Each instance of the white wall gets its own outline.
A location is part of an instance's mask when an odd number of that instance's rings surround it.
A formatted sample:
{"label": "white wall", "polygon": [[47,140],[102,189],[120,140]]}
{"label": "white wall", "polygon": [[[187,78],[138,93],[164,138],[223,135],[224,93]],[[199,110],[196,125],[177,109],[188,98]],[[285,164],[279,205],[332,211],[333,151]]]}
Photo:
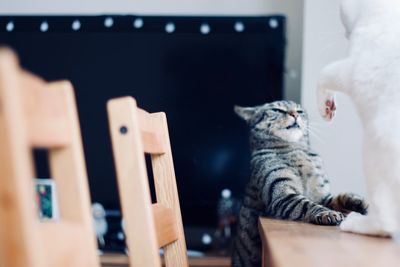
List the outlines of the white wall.
{"label": "white wall", "polygon": [[338,105],[337,115],[333,122],[329,123],[322,120],[317,112],[316,101],[316,86],[319,73],[322,68],[329,63],[347,56],[347,41],[344,37],[344,32],[340,21],[339,12],[339,0],[305,0],[304,13],[304,33],[302,98],[302,102],[311,115],[312,120],[317,124],[316,126],[319,138],[312,137],[312,144],[316,151],[323,155],[327,171],[331,178],[333,192],[350,191],[365,195],[365,186],[363,178],[362,163],[362,131],[361,124],[351,100],[346,95],[338,95],[337,101]]}
{"label": "white wall", "polygon": [[285,94],[286,98],[298,101],[300,100],[301,74],[302,36],[302,32],[303,0],[106,0],[84,0],[78,1],[58,0],[0,0],[0,14],[105,14],[103,13],[120,14],[187,15],[260,15],[282,13],[288,15],[288,31],[287,72],[285,79],[286,87]]}

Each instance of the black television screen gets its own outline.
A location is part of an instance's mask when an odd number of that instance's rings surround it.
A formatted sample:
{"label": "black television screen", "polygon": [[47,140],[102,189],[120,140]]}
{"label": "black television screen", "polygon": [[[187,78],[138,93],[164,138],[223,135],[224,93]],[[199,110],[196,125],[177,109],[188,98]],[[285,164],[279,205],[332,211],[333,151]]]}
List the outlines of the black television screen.
{"label": "black television screen", "polygon": [[140,106],[151,112],[163,111],[167,113],[184,225],[213,227],[217,224],[216,207],[222,189],[230,189],[235,197],[240,198],[249,175],[249,152],[247,126],[233,112],[234,105],[255,105],[282,98],[285,42],[285,18],[280,16],[246,17],[188,17],[112,16],[0,16],[0,44],[9,46],[16,50],[24,67],[48,80],[67,79],[73,83],[76,92],[92,199],[103,204],[108,209],[118,209],[119,207],[106,111],[106,101],[114,97],[130,95],[136,98]]}

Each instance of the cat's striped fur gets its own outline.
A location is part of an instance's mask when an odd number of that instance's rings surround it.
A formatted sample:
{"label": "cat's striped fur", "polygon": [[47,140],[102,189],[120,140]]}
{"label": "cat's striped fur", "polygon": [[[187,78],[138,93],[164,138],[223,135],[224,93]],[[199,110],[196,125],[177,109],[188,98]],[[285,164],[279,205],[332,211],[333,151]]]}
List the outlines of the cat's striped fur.
{"label": "cat's striped fur", "polygon": [[250,128],[251,164],[251,178],[245,190],[245,194],[239,215],[237,236],[235,240],[232,262],[232,267],[253,266],[261,266],[261,243],[258,230],[258,217],[264,216],[288,220],[295,220],[324,225],[334,225],[340,223],[349,211],[357,211],[365,214],[368,206],[361,198],[351,194],[343,194],[334,197],[330,194],[329,181],[324,171],[321,158],[315,153],[310,150],[308,136],[308,122],[307,115],[299,105],[290,101],[278,101],[260,106],[247,108],[235,107],[236,113],[247,122]]}

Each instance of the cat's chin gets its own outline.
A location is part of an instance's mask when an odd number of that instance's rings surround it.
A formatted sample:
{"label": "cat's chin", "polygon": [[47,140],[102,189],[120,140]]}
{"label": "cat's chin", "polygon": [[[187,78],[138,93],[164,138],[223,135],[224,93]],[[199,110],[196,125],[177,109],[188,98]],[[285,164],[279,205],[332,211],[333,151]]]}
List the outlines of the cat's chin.
{"label": "cat's chin", "polygon": [[299,142],[304,135],[302,130],[300,129],[285,129],[283,130],[279,130],[274,133],[274,135],[280,138],[285,141],[290,142],[295,142],[293,143]]}

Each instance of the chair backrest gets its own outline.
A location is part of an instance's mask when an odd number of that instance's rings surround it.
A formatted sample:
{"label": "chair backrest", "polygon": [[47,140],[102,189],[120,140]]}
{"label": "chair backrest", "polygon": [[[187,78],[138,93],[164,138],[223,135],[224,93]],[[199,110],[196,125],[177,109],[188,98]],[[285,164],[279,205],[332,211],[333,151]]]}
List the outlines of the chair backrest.
{"label": "chair backrest", "polygon": [[[138,108],[135,100],[131,97],[111,99],[108,103],[108,110],[109,122],[121,204],[125,227],[126,240],[129,251],[129,262],[131,267],[158,267],[162,265],[159,254],[159,248],[164,248],[164,258],[166,267],[187,267],[188,263],[185,240],[171,150],[167,122],[165,113],[150,113]],[[151,154],[151,158],[157,202],[152,204],[148,177],[146,168],[145,153]]]}
{"label": "chair backrest", "polygon": [[[0,266],[15,267],[92,267],[99,266],[99,261],[91,214],[88,184],[81,140],[80,130],[73,89],[70,83],[66,81],[48,83],[20,68],[16,55],[8,49],[0,48]],[[48,149],[50,173],[56,184],[60,214],[59,221],[41,221],[38,215],[34,182],[35,175],[33,157],[33,148]]]}

